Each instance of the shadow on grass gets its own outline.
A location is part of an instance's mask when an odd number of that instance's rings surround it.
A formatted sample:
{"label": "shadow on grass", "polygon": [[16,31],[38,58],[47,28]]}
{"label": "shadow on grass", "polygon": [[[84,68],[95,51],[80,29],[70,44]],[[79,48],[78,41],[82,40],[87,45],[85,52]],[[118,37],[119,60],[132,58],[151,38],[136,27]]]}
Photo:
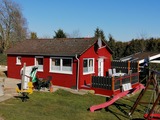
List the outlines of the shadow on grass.
{"label": "shadow on grass", "polygon": [[29,98],[27,94],[23,93],[22,92],[22,96],[14,96],[15,98],[20,99],[23,101],[21,102],[26,102]]}
{"label": "shadow on grass", "polygon": [[[144,118],[134,118],[132,119],[130,115],[129,117],[129,113],[124,110],[129,110],[133,107],[132,106],[122,103],[114,103],[115,107],[121,111],[124,115],[128,116],[129,119],[134,120],[144,120]],[[142,110],[137,109],[134,111],[141,113],[139,114],[144,114],[144,111]],[[123,107],[123,108],[122,109],[122,107]]]}
{"label": "shadow on grass", "polygon": [[[114,103],[114,105],[121,111],[122,111],[124,110],[120,107],[125,107],[125,108],[130,110],[133,106],[122,103]],[[143,114],[145,112],[137,108],[135,111]],[[141,106],[145,107],[147,106],[143,106],[143,105]],[[142,104],[138,104],[140,105]],[[127,114],[128,114],[128,113],[127,112]]]}
{"label": "shadow on grass", "polygon": [[134,119],[130,119],[133,120],[146,120],[142,118],[132,118]]}
{"label": "shadow on grass", "polygon": [[[132,107],[132,105],[128,105],[124,103],[118,102],[116,102],[112,104],[113,107],[113,105],[121,112],[115,112],[115,110],[108,109],[110,108],[108,107],[104,108],[106,112],[110,112],[112,114],[119,120],[123,120],[122,117],[127,118],[133,120],[145,120],[142,118],[136,118],[132,119],[129,115],[129,112],[128,112]],[[136,109],[135,111],[140,113],[143,114],[144,114],[144,111],[139,109]],[[95,111],[95,112],[100,110],[102,109],[98,109],[96,110]],[[86,109],[89,111],[90,111],[90,108]],[[131,102],[133,102],[132,100]]]}
{"label": "shadow on grass", "polygon": [[[145,103],[145,102],[143,103],[143,102],[139,102],[138,106],[144,107],[144,110],[147,109],[147,106],[145,104],[147,104],[147,103]],[[125,99],[124,98],[121,99],[127,100],[132,103],[132,106],[129,107],[133,107],[133,105],[136,102],[136,100],[127,99],[125,98]],[[141,110],[138,109],[138,108],[136,108],[137,110],[134,111],[141,112]],[[148,103],[148,104],[150,104]],[[131,109],[131,108],[130,109]],[[142,114],[143,114],[143,113]]]}

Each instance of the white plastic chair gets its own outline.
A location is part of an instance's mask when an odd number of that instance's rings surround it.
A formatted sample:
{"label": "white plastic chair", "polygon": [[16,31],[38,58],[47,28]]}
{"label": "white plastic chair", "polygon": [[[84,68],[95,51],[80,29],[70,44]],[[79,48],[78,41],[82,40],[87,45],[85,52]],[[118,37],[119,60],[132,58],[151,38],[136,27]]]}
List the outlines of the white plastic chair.
{"label": "white plastic chair", "polygon": [[108,69],[109,76],[112,76],[112,69]]}
{"label": "white plastic chair", "polygon": [[116,69],[114,68],[113,70],[113,74],[116,74]]}

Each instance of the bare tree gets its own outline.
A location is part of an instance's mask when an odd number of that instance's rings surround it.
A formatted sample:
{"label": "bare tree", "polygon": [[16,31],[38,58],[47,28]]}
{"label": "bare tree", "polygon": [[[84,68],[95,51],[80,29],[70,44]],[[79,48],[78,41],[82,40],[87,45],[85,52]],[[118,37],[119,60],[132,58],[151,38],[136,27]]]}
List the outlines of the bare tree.
{"label": "bare tree", "polygon": [[71,35],[72,38],[80,38],[81,35],[79,30],[74,30]]}
{"label": "bare tree", "polygon": [[12,42],[17,41],[24,40],[26,38],[27,32],[27,27],[26,20],[23,16],[21,12],[20,6],[14,2],[10,0],[0,0],[0,30],[1,42],[0,44],[3,51],[3,52],[7,50],[11,44]]}

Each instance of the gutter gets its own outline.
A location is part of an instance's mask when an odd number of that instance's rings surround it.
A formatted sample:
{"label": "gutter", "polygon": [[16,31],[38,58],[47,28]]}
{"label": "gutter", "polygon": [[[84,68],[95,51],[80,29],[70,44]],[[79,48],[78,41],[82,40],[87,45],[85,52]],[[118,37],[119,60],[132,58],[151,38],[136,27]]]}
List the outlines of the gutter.
{"label": "gutter", "polygon": [[77,53],[75,57],[76,58],[78,62],[77,73],[77,79],[76,77],[77,81],[77,92],[79,90],[78,85],[79,87],[79,69],[80,61],[77,56]]}

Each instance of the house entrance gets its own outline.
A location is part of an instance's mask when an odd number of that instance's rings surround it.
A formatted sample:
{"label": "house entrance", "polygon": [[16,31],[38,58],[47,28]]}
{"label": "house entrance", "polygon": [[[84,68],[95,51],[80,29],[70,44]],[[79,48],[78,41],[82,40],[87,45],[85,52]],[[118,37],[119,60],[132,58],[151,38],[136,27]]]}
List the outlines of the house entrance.
{"label": "house entrance", "polygon": [[98,76],[104,76],[104,59],[103,58],[99,58],[98,61]]}

